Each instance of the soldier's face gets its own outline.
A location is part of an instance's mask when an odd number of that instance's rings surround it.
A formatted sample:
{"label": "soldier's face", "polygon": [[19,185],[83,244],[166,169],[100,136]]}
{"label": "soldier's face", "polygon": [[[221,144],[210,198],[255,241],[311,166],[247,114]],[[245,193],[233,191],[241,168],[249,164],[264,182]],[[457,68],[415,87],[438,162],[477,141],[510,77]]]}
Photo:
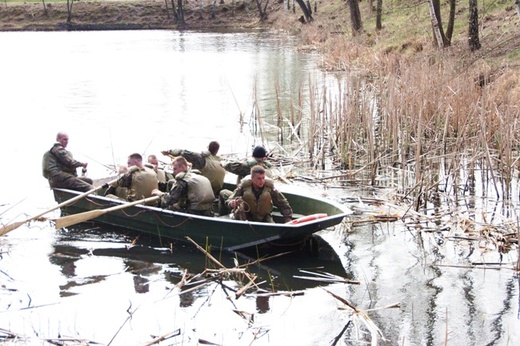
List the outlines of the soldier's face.
{"label": "soldier's face", "polygon": [[58,142],[64,147],[66,147],[68,143],[69,139],[70,138],[66,135],[64,135],[59,137],[58,138]]}
{"label": "soldier's face", "polygon": [[186,171],[186,169],[187,167],[177,162],[173,163],[173,171],[174,175],[176,175],[182,172]]}
{"label": "soldier's face", "polygon": [[253,186],[257,189],[261,188],[264,186],[265,182],[265,173],[260,174],[258,173],[254,174],[253,174],[251,178]]}
{"label": "soldier's face", "polygon": [[137,164],[136,160],[132,158],[128,158],[128,159],[127,163],[128,167],[136,166]]}

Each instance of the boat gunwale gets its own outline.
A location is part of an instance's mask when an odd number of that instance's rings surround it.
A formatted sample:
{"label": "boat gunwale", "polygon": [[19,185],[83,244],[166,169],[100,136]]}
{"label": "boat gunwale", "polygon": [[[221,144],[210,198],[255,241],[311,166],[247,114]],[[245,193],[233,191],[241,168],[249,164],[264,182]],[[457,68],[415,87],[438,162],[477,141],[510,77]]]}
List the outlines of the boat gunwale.
{"label": "boat gunwale", "polygon": [[[179,211],[175,211],[158,207],[141,204],[137,204],[128,208],[133,208],[135,207],[153,211],[162,214],[174,216],[178,216],[203,220],[214,222],[231,223],[249,224],[262,227],[273,227],[273,224],[262,222],[245,220],[237,220],[227,217],[227,215],[217,216],[205,216],[187,213]],[[302,223],[293,224],[291,223],[275,223],[276,227],[280,226],[292,228],[302,228],[310,224],[319,223],[342,217],[343,218],[352,214],[352,211],[347,209],[340,204],[329,200],[323,199],[319,202],[328,204],[342,211],[342,212]],[[123,205],[130,202],[99,195],[94,193],[85,197],[85,199],[98,199],[112,204],[104,207],[107,208],[118,205]],[[79,194],[82,193],[75,190],[60,188],[56,188],[52,190],[62,191],[74,194]],[[297,194],[299,195],[296,196],[316,200],[318,200],[311,196]],[[295,195],[295,194],[287,191],[287,194]]]}

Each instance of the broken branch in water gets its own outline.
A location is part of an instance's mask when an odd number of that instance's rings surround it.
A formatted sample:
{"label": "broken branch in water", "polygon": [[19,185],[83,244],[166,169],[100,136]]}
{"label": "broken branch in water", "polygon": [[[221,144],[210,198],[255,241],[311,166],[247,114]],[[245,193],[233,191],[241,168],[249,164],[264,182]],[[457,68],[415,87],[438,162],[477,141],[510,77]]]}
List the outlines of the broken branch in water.
{"label": "broken branch in water", "polygon": [[10,331],[6,329],[0,328],[0,333],[7,335],[2,339],[7,339],[24,340],[28,338],[20,334]]}
{"label": "broken branch in water", "polygon": [[217,265],[222,268],[227,268],[223,265],[209,253],[203,248],[189,237],[187,235],[186,239],[192,243],[202,252]]}
{"label": "broken branch in water", "polygon": [[237,299],[241,296],[242,296],[245,291],[254,284],[255,279],[256,281],[257,276],[253,274],[252,275],[248,275],[249,281],[249,282],[235,293],[235,298]]}
{"label": "broken branch in water", "polygon": [[[330,294],[336,299],[340,301],[346,305],[353,312],[352,317],[361,321],[370,333],[372,338],[372,344],[378,344],[379,338],[386,340],[383,335],[381,331],[369,317],[367,311],[360,309],[346,299],[341,297],[326,289],[323,289]],[[395,304],[389,306],[394,307],[397,305]],[[353,324],[357,325],[356,323]]]}
{"label": "broken branch in water", "polygon": [[274,292],[258,293],[253,296],[258,297],[266,297],[281,296],[292,297],[297,296],[301,296],[305,294],[305,292],[303,291],[277,291],[279,292]]}
{"label": "broken branch in water", "polygon": [[298,270],[303,273],[308,274],[315,275],[313,276],[298,276],[294,275],[293,277],[298,279],[302,279],[316,281],[321,281],[330,283],[333,282],[352,284],[359,285],[360,283],[359,281],[355,281],[349,280],[340,276],[325,272],[314,272],[301,269]]}
{"label": "broken branch in water", "polygon": [[145,346],[149,346],[157,344],[163,341],[171,338],[177,336],[181,335],[181,330],[179,329],[176,330],[170,333],[157,337],[156,337],[151,341],[150,342],[145,344]]}
{"label": "broken branch in water", "polygon": [[84,339],[72,338],[61,337],[59,338],[52,338],[54,339],[46,338],[41,339],[48,343],[56,345],[63,345],[71,343],[73,344],[86,345],[101,345],[101,343],[96,342]]}

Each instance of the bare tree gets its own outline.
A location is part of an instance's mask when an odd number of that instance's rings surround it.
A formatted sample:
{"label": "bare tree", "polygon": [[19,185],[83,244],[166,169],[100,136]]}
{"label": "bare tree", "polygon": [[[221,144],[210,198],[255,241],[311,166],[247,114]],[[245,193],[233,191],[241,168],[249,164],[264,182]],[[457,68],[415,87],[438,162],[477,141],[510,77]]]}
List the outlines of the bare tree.
{"label": "bare tree", "polygon": [[358,0],[348,0],[349,7],[350,11],[351,25],[353,33],[353,35],[356,35],[362,28],[362,23]]}
{"label": "bare tree", "polygon": [[449,4],[450,11],[449,13],[448,26],[446,32],[446,36],[445,34],[447,41],[451,43],[452,36],[453,34],[455,17],[456,5],[456,0],[448,0]]}
{"label": "bare tree", "polygon": [[211,18],[214,19],[216,18],[216,0],[213,0],[211,11]]}
{"label": "bare tree", "polygon": [[171,16],[170,15],[168,3],[168,0],[165,0],[165,5],[167,17],[169,19]]}
{"label": "bare tree", "polygon": [[429,7],[430,11],[430,15],[432,24],[432,28],[435,40],[440,49],[450,45],[450,42],[445,35],[443,30],[442,23],[440,7],[440,0],[428,0]]}
{"label": "bare tree", "polygon": [[469,36],[468,41],[471,52],[477,50],[481,48],[481,45],[479,40],[478,15],[478,0],[469,0]]}
{"label": "bare tree", "polygon": [[178,24],[183,25],[185,25],[184,14],[183,6],[182,4],[182,0],[178,0],[177,3],[177,20]]}
{"label": "bare tree", "polygon": [[377,0],[376,7],[376,28],[377,30],[381,30],[382,28],[382,8],[383,0]]}
{"label": "bare tree", "polygon": [[67,5],[66,3],[67,11],[67,23],[70,23],[71,21],[72,15],[72,11],[74,0],[67,0]]}
{"label": "bare tree", "polygon": [[308,8],[311,15],[312,17],[313,10],[312,12],[312,7],[310,1],[311,0],[307,0],[306,2],[307,8]]}
{"label": "bare tree", "polygon": [[43,8],[45,16],[46,14],[47,16],[48,12],[45,2],[45,0],[42,0]]}
{"label": "bare tree", "polygon": [[178,20],[178,14],[176,10],[175,4],[175,0],[169,0],[171,1],[172,11],[173,16],[175,21],[177,22]]}
{"label": "bare tree", "polygon": [[260,20],[263,21],[267,19],[267,13],[266,11],[269,0],[266,1],[264,8],[262,8],[261,0],[255,0],[259,14]]}
{"label": "bare tree", "polygon": [[303,0],[294,0],[297,2],[301,9],[303,13],[303,20],[301,20],[299,21],[305,22],[309,22],[313,21],[312,12],[313,11],[309,8],[307,6],[304,2]]}

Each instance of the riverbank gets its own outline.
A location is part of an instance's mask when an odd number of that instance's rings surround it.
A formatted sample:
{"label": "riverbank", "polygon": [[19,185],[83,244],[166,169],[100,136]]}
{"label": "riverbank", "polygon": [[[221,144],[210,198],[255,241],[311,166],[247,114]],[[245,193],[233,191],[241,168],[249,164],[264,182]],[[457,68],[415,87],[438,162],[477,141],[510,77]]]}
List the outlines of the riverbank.
{"label": "riverbank", "polygon": [[67,21],[68,14],[66,2],[47,2],[45,8],[41,2],[27,3],[7,3],[0,8],[0,31],[47,31],[78,30],[130,30],[181,29],[193,30],[204,29],[241,29],[265,27],[269,23],[261,23],[255,8],[250,3],[238,1],[232,4],[220,4],[214,7],[206,4],[201,10],[198,2],[185,4],[185,24],[181,25],[173,17],[173,13],[170,1],[167,8],[164,1],[78,1],[73,4],[71,20]]}

